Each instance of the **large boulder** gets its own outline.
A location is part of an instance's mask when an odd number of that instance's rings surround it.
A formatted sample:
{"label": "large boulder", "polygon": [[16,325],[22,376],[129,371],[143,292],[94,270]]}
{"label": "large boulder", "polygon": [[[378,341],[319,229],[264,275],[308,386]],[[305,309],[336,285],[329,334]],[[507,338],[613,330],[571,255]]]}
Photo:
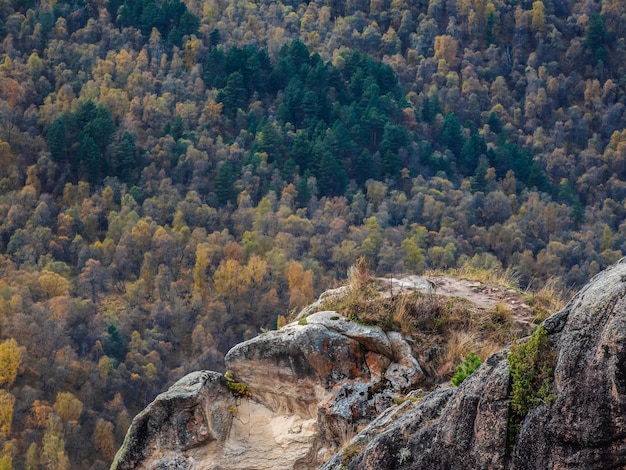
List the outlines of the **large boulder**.
{"label": "large boulder", "polygon": [[[333,312],[319,312],[276,331],[265,333],[232,349],[225,358],[232,377],[210,372],[194,373],[182,379],[135,418],[112,469],[314,469],[424,469],[582,469],[626,468],[626,262],[622,261],[596,276],[564,309],[544,321],[550,353],[550,396],[542,401],[535,399],[526,416],[516,416],[520,427],[511,427],[511,371],[507,357],[512,347],[493,355],[458,387],[445,386],[427,394],[416,390],[406,396],[399,394],[418,387],[424,374],[402,335],[351,322]],[[236,382],[246,382],[253,397],[246,397],[246,388]],[[403,396],[403,404],[392,404]],[[349,439],[358,428],[361,432]]]}
{"label": "large boulder", "polygon": [[560,312],[547,319],[544,325],[556,354],[554,373],[554,399],[545,401],[529,411],[513,441],[508,438],[510,409],[510,372],[506,349],[492,356],[471,376],[458,387],[439,390],[419,400],[405,402],[402,406],[389,409],[378,419],[374,421],[322,467],[327,470],[343,468],[364,470],[385,468],[406,469],[530,469],[598,469],[626,467],[626,324],[626,263],[623,261],[599,274]]}
{"label": "large boulder", "polygon": [[262,334],[231,349],[225,359],[229,378],[213,372],[195,373],[183,378],[158,398],[134,419],[112,469],[246,469],[315,469],[334,454],[356,429],[366,425],[382,412],[393,405],[394,396],[418,383],[424,376],[406,341],[397,333],[386,333],[376,326],[361,325],[331,311],[312,313],[308,318]]}

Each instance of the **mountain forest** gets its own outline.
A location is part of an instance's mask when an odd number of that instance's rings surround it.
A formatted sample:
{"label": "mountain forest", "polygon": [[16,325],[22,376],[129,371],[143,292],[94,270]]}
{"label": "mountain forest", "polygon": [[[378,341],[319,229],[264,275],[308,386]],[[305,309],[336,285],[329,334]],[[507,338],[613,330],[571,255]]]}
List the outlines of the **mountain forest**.
{"label": "mountain forest", "polygon": [[388,276],[467,267],[513,273],[522,288],[535,289],[551,281],[563,289],[575,289],[626,253],[626,4],[621,0],[522,0],[313,0],[1,0],[0,5],[0,451],[0,469],[107,469],[134,415],[172,383],[193,369],[223,370],[223,354],[237,342],[252,337],[344,279],[348,268],[363,256],[373,274]]}

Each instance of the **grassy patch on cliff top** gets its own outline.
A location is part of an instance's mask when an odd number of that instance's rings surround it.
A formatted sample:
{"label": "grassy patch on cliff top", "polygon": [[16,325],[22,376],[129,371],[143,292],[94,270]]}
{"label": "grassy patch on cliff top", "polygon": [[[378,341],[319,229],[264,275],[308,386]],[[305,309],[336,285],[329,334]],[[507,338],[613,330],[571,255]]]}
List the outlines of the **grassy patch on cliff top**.
{"label": "grassy patch on cliff top", "polygon": [[[459,270],[453,274],[463,275],[478,282],[491,297],[490,302],[482,303],[478,301],[483,294],[480,288],[472,295],[472,299],[438,294],[436,286],[428,293],[407,289],[386,289],[382,281],[371,276],[364,261],[360,260],[348,271],[346,295],[330,298],[321,304],[320,310],[334,310],[351,320],[362,324],[379,326],[386,331],[399,331],[409,338],[415,355],[429,377],[436,382],[449,379],[463,359],[474,351],[482,361],[515,339],[528,335],[537,319],[543,319],[563,306],[562,298],[554,284],[547,283],[539,292],[522,291],[517,287],[515,278],[510,271],[489,273],[477,270]],[[493,297],[502,294],[502,301],[494,302]]]}

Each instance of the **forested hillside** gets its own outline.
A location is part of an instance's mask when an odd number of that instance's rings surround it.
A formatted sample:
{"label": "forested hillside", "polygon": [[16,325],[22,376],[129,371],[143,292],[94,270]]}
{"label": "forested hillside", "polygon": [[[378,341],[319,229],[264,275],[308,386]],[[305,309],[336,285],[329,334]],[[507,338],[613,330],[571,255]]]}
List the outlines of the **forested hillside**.
{"label": "forested hillside", "polygon": [[0,5],[0,387],[0,469],[106,469],[133,416],[160,391],[190,370],[223,368],[222,355],[236,342],[276,325],[277,316],[287,314],[339,280],[361,255],[378,276],[461,267],[513,270],[523,287],[539,286],[553,278],[565,289],[579,286],[626,252],[626,118],[625,114],[626,6],[623,2],[474,0],[267,1],[229,0],[4,0]]}

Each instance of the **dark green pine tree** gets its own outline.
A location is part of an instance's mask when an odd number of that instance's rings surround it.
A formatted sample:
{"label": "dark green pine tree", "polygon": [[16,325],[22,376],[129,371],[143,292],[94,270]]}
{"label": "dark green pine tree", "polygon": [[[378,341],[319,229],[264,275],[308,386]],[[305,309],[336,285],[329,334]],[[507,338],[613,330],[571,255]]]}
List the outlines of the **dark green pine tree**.
{"label": "dark green pine tree", "polygon": [[567,204],[571,208],[570,217],[573,229],[577,230],[584,221],[585,219],[585,211],[579,196],[570,182],[564,179],[557,187],[557,199],[559,202]]}
{"label": "dark green pine tree", "polygon": [[82,174],[78,177],[86,177],[89,182],[94,183],[98,183],[102,175],[102,155],[96,143],[93,138],[86,134],[84,134],[81,139],[79,149],[77,155],[80,170]]}
{"label": "dark green pine tree", "polygon": [[272,122],[265,120],[261,124],[259,132],[257,135],[256,143],[260,152],[266,152],[268,156],[268,162],[272,163],[276,161],[280,165],[282,165],[283,149],[282,138],[278,131]]}
{"label": "dark green pine tree", "polygon": [[387,123],[384,128],[382,141],[379,149],[382,156],[383,167],[385,175],[393,178],[397,178],[402,167],[402,163],[399,156],[399,150],[403,147],[405,147],[408,139],[407,131],[404,126],[394,125]]}
{"label": "dark green pine tree", "polygon": [[585,31],[585,44],[592,54],[595,62],[606,61],[607,55],[606,45],[607,37],[607,32],[604,17],[597,13],[592,15],[589,19],[588,25]]}
{"label": "dark green pine tree", "polygon": [[174,46],[179,48],[182,47],[182,42],[183,34],[181,30],[176,26],[173,26],[167,35],[167,44],[171,46]]}
{"label": "dark green pine tree", "polygon": [[514,172],[516,177],[526,185],[529,185],[530,176],[534,163],[532,155],[527,149],[519,148],[516,144],[507,142],[505,146],[509,153],[509,160],[511,168]]}
{"label": "dark green pine tree", "polygon": [[402,167],[400,159],[397,153],[390,151],[386,151],[382,156],[382,161],[385,175],[393,179],[398,178],[399,174]]}
{"label": "dark green pine tree", "polygon": [[221,41],[221,35],[219,29],[215,28],[217,29],[212,30],[209,37],[210,46],[214,48],[215,47],[219,45]]}
{"label": "dark green pine tree", "polygon": [[297,129],[302,128],[303,112],[303,107],[302,103],[304,94],[303,89],[304,87],[302,82],[298,76],[294,76],[288,83],[283,92],[282,101],[278,108],[278,119],[284,123],[291,122]]}
{"label": "dark green pine tree", "polygon": [[354,175],[358,184],[362,185],[369,179],[379,179],[380,174],[379,176],[376,172],[376,167],[373,156],[367,149],[363,149],[356,159],[356,163],[354,171]]}
{"label": "dark green pine tree", "polygon": [[108,337],[104,342],[104,349],[108,356],[114,359],[118,363],[122,362],[126,355],[127,350],[123,339],[119,331],[114,324],[110,324],[108,328],[107,327]]}
{"label": "dark green pine tree", "polygon": [[487,173],[488,163],[485,157],[481,158],[479,163],[470,182],[470,187],[472,192],[485,192],[487,188]]}
{"label": "dark green pine tree", "polygon": [[89,99],[81,104],[76,112],[72,113],[68,116],[67,123],[69,130],[76,135],[86,126],[92,121],[98,117],[98,109],[91,99]]}
{"label": "dark green pine tree", "polygon": [[[117,15],[114,14],[113,17],[117,16],[117,24],[122,28],[134,26],[136,20],[134,16],[130,7],[125,3],[119,7],[117,11]],[[110,1],[108,5],[113,5]]]}
{"label": "dark green pine tree", "polygon": [[222,47],[215,47],[208,53],[203,79],[207,87],[220,89],[224,87],[227,79],[226,64],[226,56]]}
{"label": "dark green pine tree", "polygon": [[337,160],[329,151],[324,151],[318,166],[317,177],[318,187],[322,195],[332,196],[344,194],[347,183],[347,176],[345,171],[341,164]]}
{"label": "dark green pine tree", "polygon": [[115,126],[108,110],[104,106],[100,105],[96,108],[96,117],[86,124],[83,129],[83,133],[91,137],[96,144],[101,154],[105,154],[109,145],[112,141],[115,130]]}
{"label": "dark green pine tree", "polygon": [[67,146],[65,125],[63,119],[59,118],[52,123],[47,135],[47,142],[51,157],[56,163],[65,163],[67,160]]}
{"label": "dark green pine tree", "polygon": [[304,94],[302,101],[303,126],[307,126],[314,123],[318,115],[319,106],[321,101],[318,95],[312,90],[307,90]]}
{"label": "dark green pine tree", "polygon": [[112,152],[112,167],[114,175],[116,176],[129,185],[134,183],[137,172],[137,168],[136,147],[134,138],[130,133],[126,132],[118,144],[114,148]]}
{"label": "dark green pine tree", "polygon": [[375,153],[379,148],[380,143],[383,137],[384,129],[388,121],[387,117],[383,110],[376,107],[368,107],[367,109],[360,119],[360,124],[357,129],[359,136],[361,145],[370,150],[370,152]]}
{"label": "dark green pine tree", "polygon": [[224,103],[224,114],[233,119],[235,118],[238,109],[242,109],[245,108],[246,102],[246,89],[242,74],[239,72],[232,72],[227,79],[226,86],[217,94],[217,101]]}
{"label": "dark green pine tree", "polygon": [[145,6],[139,18],[139,26],[144,36],[149,37],[153,28],[157,28],[161,35],[167,35],[167,28],[168,20],[164,14],[162,9],[154,2],[150,1]]}
{"label": "dark green pine tree", "polygon": [[495,11],[491,11],[487,14],[486,23],[486,29],[485,36],[487,44],[491,44],[495,42],[495,36],[494,32],[496,23],[496,15]]}
{"label": "dark green pine tree", "polygon": [[289,47],[287,56],[291,60],[295,67],[296,71],[303,73],[306,71],[302,68],[309,65],[309,51],[307,47],[303,42],[296,38]]}
{"label": "dark green pine tree", "polygon": [[501,121],[500,120],[495,113],[496,112],[491,112],[491,113],[487,122],[487,123],[490,127],[490,130],[496,134],[500,134],[503,130]]}
{"label": "dark green pine tree", "polygon": [[184,123],[182,118],[180,115],[175,117],[172,121],[167,124],[164,130],[165,134],[171,135],[174,140],[177,141],[183,136],[184,132]]}
{"label": "dark green pine tree", "polygon": [[436,93],[431,99],[427,96],[423,99],[422,108],[422,113],[421,111],[422,120],[428,123],[433,123],[435,118],[438,113],[441,113],[441,107],[439,101],[438,95]]}
{"label": "dark green pine tree", "polygon": [[200,21],[198,17],[187,10],[186,6],[184,13],[180,16],[179,25],[178,27],[182,35],[188,35],[197,34],[200,25]]}
{"label": "dark green pine tree", "polygon": [[545,172],[537,162],[533,161],[530,166],[530,169],[528,177],[527,185],[532,188],[535,188],[540,191],[545,192],[550,192],[552,188],[549,178]]}
{"label": "dark green pine tree", "polygon": [[449,148],[457,158],[460,156],[464,143],[462,131],[459,120],[453,112],[449,112],[445,118],[443,127],[439,139],[440,144]]}
{"label": "dark green pine tree", "polygon": [[[108,0],[106,8],[113,19],[117,18],[118,22],[120,19],[118,15],[120,14],[120,8],[124,4],[124,0]],[[122,26],[128,26],[130,25],[126,24]],[[125,8],[128,9],[128,7]]]}
{"label": "dark green pine tree", "polygon": [[406,127],[399,125],[395,125],[387,123],[384,128],[382,141],[380,147],[381,152],[391,151],[397,153],[401,148],[406,146],[408,140],[408,136]]}
{"label": "dark green pine tree", "polygon": [[485,141],[479,134],[474,133],[464,142],[458,161],[460,171],[465,175],[472,174],[478,165],[480,156],[486,154],[487,148]]}
{"label": "dark green pine tree", "polygon": [[236,178],[231,162],[225,161],[218,167],[215,183],[215,192],[219,206],[223,206],[230,202],[234,203],[237,195],[235,185]]}
{"label": "dark green pine tree", "polygon": [[309,178],[313,175],[307,169],[296,184],[297,196],[296,200],[299,207],[307,207],[312,195],[308,182]]}
{"label": "dark green pine tree", "polygon": [[291,156],[300,169],[300,172],[304,172],[310,168],[312,163],[311,159],[312,145],[305,130],[298,130],[293,137],[290,152]]}

